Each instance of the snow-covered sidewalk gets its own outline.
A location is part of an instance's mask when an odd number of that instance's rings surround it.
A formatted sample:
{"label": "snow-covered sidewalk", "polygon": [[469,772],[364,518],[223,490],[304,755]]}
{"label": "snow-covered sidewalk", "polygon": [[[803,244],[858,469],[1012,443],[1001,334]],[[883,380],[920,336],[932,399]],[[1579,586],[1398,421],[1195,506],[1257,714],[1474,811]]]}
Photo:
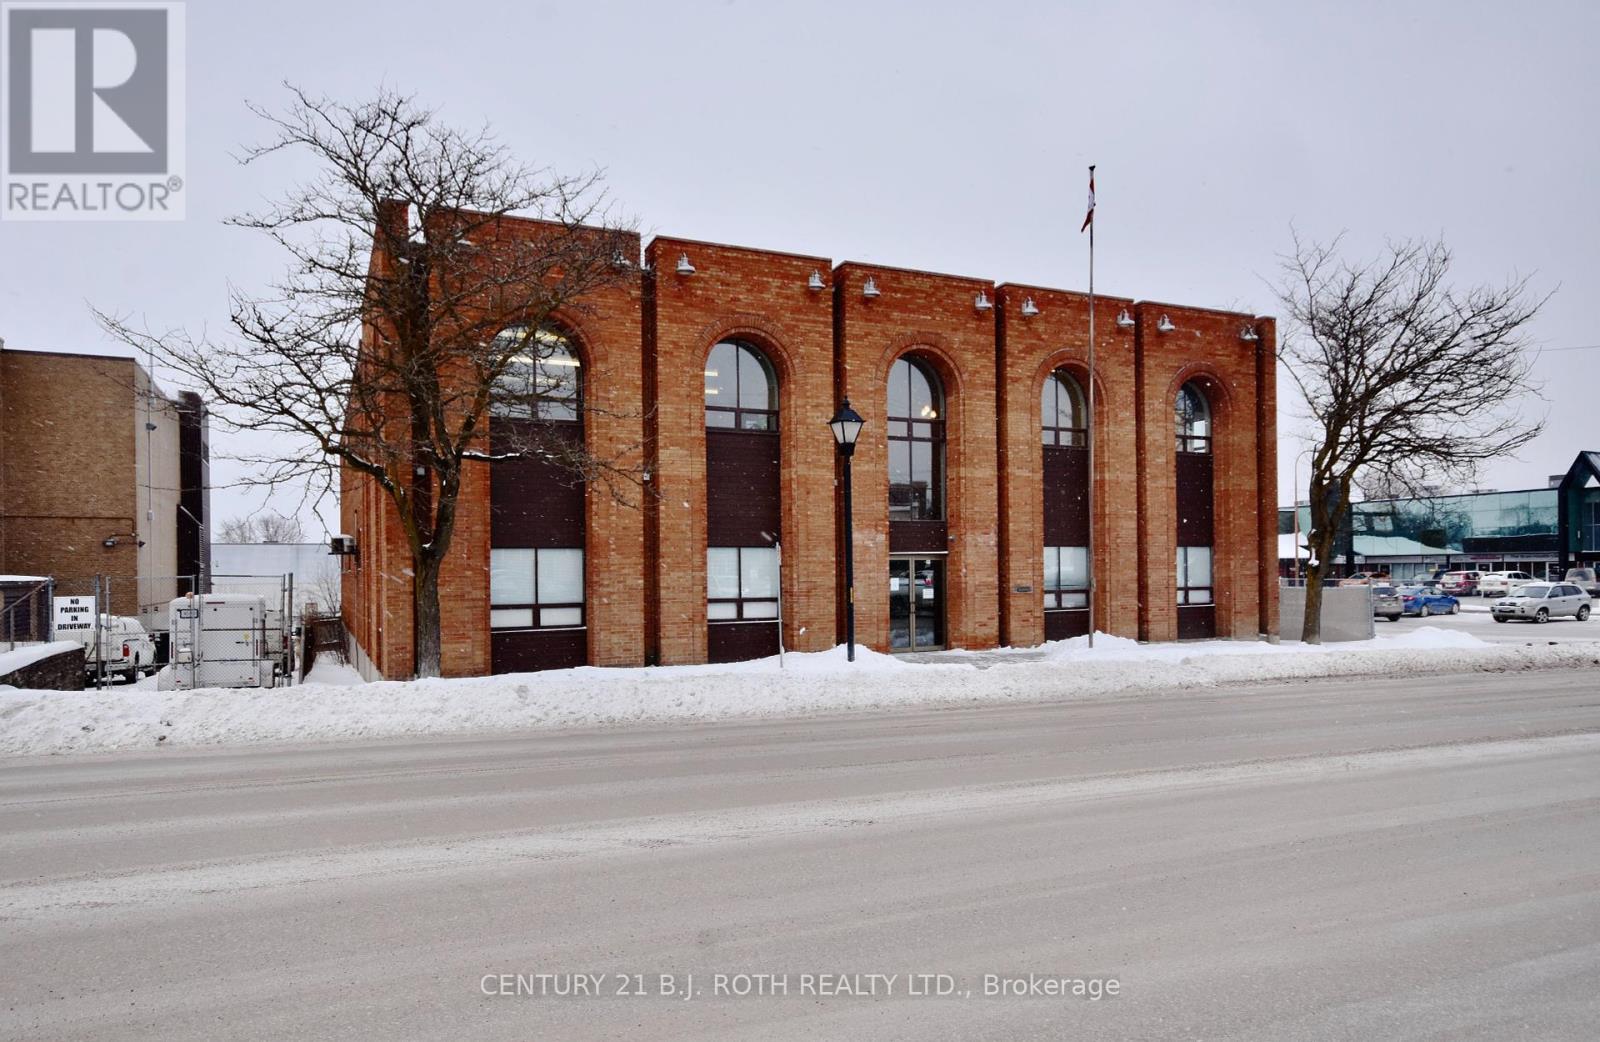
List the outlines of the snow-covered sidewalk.
{"label": "snow-covered sidewalk", "polygon": [[1215,689],[1247,682],[1337,676],[1400,676],[1448,672],[1593,667],[1600,683],[1600,642],[1530,640],[1524,644],[1489,644],[1467,634],[1427,626],[1395,637],[1326,646],[1223,641],[1150,645],[1099,634],[1091,651],[1083,638],[1049,644],[1028,654],[988,653],[985,670],[972,661],[916,663],[859,648],[854,665],[845,661],[844,649],[786,656],[783,669],[775,658],[737,664],[626,669],[587,668],[480,678],[364,683],[347,666],[320,665],[305,684],[289,688],[163,692],[131,687],[82,692],[0,691],[0,754],[38,754],[164,746],[316,741],[437,734],[497,733],[551,727],[612,725],[630,722],[800,715],[911,705],[1068,700],[1102,695]]}

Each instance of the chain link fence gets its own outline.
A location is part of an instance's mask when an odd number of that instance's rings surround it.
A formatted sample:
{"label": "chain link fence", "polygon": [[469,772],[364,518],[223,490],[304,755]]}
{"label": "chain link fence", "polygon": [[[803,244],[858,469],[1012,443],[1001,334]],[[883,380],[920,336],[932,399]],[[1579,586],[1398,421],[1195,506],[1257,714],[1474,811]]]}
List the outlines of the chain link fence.
{"label": "chain link fence", "polygon": [[[175,599],[199,592],[193,575],[153,576],[93,575],[0,581],[0,650],[61,639],[73,639],[84,643],[90,682],[96,686],[137,682],[172,664],[171,604]],[[294,683],[298,678],[299,621],[293,609],[295,593],[292,574],[276,575],[213,575],[210,592],[261,596],[266,610],[264,658],[270,659],[278,683]],[[78,598],[78,605],[57,609],[63,598]]]}
{"label": "chain link fence", "polygon": [[21,646],[51,641],[51,622],[53,599],[53,579],[32,577],[8,577],[0,580],[0,651],[9,651]]}

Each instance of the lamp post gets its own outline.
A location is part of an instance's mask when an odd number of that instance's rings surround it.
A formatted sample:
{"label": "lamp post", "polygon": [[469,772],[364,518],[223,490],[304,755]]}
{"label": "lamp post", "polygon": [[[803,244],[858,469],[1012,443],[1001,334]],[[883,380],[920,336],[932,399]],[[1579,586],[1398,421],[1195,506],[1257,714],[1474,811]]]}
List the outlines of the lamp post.
{"label": "lamp post", "polygon": [[846,605],[847,659],[853,663],[855,656],[855,632],[853,558],[853,529],[851,461],[864,419],[852,409],[847,398],[842,400],[836,413],[828,423],[836,443],[837,450],[843,464],[842,486],[843,492]]}

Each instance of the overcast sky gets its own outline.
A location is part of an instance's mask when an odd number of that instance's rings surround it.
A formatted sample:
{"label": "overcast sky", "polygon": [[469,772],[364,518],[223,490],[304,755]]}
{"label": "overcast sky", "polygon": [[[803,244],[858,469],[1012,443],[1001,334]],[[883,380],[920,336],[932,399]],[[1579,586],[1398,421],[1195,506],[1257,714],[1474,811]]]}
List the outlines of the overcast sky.
{"label": "overcast sky", "polygon": [[[180,224],[0,224],[0,332],[9,347],[114,352],[85,305],[224,334],[227,286],[260,287],[281,262],[260,240],[219,222],[306,172],[287,161],[239,169],[233,151],[264,134],[243,103],[283,104],[282,79],[345,99],[367,98],[379,83],[412,93],[460,125],[488,121],[521,158],[566,170],[603,167],[612,196],[648,236],[659,233],[1073,289],[1086,288],[1086,243],[1080,235],[1086,163],[1098,163],[1097,288],[1109,294],[1273,313],[1269,279],[1292,225],[1314,239],[1345,231],[1352,255],[1370,255],[1386,238],[1443,234],[1455,251],[1458,282],[1498,281],[1518,272],[1557,292],[1533,330],[1546,349],[1536,368],[1546,387],[1547,434],[1482,475],[1482,487],[1538,487],[1582,449],[1600,449],[1594,424],[1600,392],[1600,135],[1596,131],[1600,4],[1227,4],[713,3],[322,3],[188,4],[188,219]],[[1280,502],[1289,501],[1298,422],[1281,415]],[[253,497],[219,486],[212,503],[219,520],[251,509]],[[218,486],[234,472],[218,463]]]}

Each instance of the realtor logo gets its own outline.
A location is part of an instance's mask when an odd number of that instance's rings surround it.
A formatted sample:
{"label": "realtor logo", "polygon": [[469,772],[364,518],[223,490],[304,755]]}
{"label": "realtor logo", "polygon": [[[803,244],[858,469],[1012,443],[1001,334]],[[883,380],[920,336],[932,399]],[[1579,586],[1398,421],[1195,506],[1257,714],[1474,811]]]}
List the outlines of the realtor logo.
{"label": "realtor logo", "polygon": [[109,6],[70,2],[17,2],[0,4],[4,66],[3,168],[0,172],[0,218],[11,220],[126,220],[181,219],[184,213],[183,4],[144,3]]}

